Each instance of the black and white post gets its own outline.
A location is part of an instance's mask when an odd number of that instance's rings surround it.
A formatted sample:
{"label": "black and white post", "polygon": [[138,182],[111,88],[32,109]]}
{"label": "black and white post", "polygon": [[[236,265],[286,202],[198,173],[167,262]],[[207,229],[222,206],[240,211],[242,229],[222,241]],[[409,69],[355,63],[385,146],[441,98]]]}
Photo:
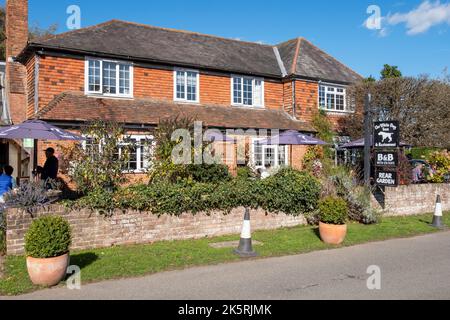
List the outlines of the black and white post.
{"label": "black and white post", "polygon": [[250,211],[249,208],[246,208],[241,236],[239,246],[234,252],[236,254],[243,258],[255,257],[258,254],[254,251],[253,251],[251,235],[250,215]]}
{"label": "black and white post", "polygon": [[436,228],[443,228],[442,219],[442,206],[441,199],[440,195],[437,195],[436,203],[435,208],[434,216],[433,217],[432,226]]}

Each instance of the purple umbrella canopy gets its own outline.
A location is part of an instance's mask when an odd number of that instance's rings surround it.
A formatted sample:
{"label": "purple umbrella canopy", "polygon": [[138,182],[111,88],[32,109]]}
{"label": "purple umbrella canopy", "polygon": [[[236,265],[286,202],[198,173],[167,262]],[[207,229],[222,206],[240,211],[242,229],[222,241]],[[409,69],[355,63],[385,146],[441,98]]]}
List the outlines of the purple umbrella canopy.
{"label": "purple umbrella canopy", "polygon": [[[342,148],[349,149],[364,148],[365,144],[364,138],[357,140],[345,144],[340,147]],[[412,146],[404,142],[400,142],[400,147],[409,147]],[[373,146],[373,136],[372,138],[371,136],[370,141],[371,146]]]}
{"label": "purple umbrella canopy", "polygon": [[86,140],[80,136],[59,128],[51,125],[43,121],[39,120],[29,120],[17,125],[8,126],[0,128],[0,138],[9,139],[25,139],[48,140],[54,140],[59,141],[70,140],[77,141]]}
{"label": "purple umbrella canopy", "polygon": [[286,131],[280,135],[260,141],[256,141],[256,143],[266,145],[276,144],[283,145],[328,145],[328,143],[316,138],[300,133],[297,131]]}

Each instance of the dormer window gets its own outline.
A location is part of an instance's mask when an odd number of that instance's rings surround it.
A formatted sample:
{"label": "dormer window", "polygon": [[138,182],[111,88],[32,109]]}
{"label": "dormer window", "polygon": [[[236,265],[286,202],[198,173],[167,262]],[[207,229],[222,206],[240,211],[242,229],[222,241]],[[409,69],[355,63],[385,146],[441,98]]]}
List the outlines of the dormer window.
{"label": "dormer window", "polygon": [[131,63],[107,60],[88,58],[86,61],[86,93],[91,94],[118,97],[127,97],[129,98],[133,96],[133,67]]}
{"label": "dormer window", "polygon": [[260,107],[264,107],[264,83],[263,79],[259,78],[248,77],[238,76],[232,76],[232,101],[233,105],[239,106]]}

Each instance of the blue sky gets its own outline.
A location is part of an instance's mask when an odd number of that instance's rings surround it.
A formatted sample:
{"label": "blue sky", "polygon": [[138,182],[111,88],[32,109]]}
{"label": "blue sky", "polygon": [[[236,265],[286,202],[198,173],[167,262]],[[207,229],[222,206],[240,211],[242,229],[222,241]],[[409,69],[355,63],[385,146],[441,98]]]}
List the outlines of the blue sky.
{"label": "blue sky", "polygon": [[[30,10],[30,23],[44,27],[57,22],[60,32],[67,31],[66,24],[67,17],[66,10],[69,5],[78,5],[81,9],[81,22],[83,27],[103,22],[115,18],[159,26],[193,31],[249,41],[259,41],[270,44],[274,44],[300,36],[306,38],[359,73],[365,76],[372,75],[377,76],[384,63],[398,65],[405,75],[429,74],[434,77],[440,77],[445,67],[450,67],[450,2],[446,0],[428,2],[421,0],[370,0],[314,1],[296,0],[260,1],[250,0],[195,1],[167,0],[162,1],[136,0],[46,0],[29,0]],[[369,30],[364,23],[371,15],[366,12],[369,5],[377,5],[381,11],[381,19],[371,22],[381,21],[380,30]]]}

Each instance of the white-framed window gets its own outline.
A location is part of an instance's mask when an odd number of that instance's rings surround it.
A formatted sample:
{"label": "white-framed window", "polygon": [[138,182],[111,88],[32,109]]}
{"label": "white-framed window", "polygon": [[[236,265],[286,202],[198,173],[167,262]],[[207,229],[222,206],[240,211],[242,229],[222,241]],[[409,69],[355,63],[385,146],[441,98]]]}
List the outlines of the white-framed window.
{"label": "white-framed window", "polygon": [[119,156],[121,156],[122,151],[124,147],[128,145],[130,154],[129,155],[129,159],[124,170],[126,172],[146,172],[150,168],[151,164],[151,159],[153,152],[154,142],[152,136],[132,135],[133,136],[127,137],[127,141],[119,145]]}
{"label": "white-framed window", "polygon": [[[131,173],[142,173],[147,171],[151,166],[152,162],[153,152],[155,145],[154,137],[146,135],[130,135],[132,136],[127,136],[124,142],[118,145],[116,156],[120,158],[126,145],[128,147],[129,155],[129,161],[123,169],[124,172]],[[83,148],[89,152],[90,156],[94,158],[98,154],[102,153],[102,144],[94,143],[92,138],[86,136],[83,142]]]}
{"label": "white-framed window", "polygon": [[266,145],[258,144],[257,141],[262,139],[254,139],[253,145],[252,160],[253,163],[256,168],[257,169],[269,167],[281,167],[289,165],[288,160],[288,147],[285,145]]}
{"label": "white-framed window", "polygon": [[231,94],[232,104],[238,106],[264,107],[264,80],[260,78],[249,77],[234,75],[232,75],[231,80]]}
{"label": "white-framed window", "polygon": [[324,84],[319,84],[319,108],[323,110],[335,112],[352,112],[353,108],[350,103],[348,103],[347,99],[346,88],[341,86],[335,86]]}
{"label": "white-framed window", "polygon": [[92,58],[87,57],[85,64],[85,88],[86,94],[102,95],[106,96],[132,98],[133,96],[133,66],[130,62],[125,62],[102,59]]}
{"label": "white-framed window", "polygon": [[174,69],[174,101],[190,102],[199,103],[199,72],[195,70],[181,69]]}

